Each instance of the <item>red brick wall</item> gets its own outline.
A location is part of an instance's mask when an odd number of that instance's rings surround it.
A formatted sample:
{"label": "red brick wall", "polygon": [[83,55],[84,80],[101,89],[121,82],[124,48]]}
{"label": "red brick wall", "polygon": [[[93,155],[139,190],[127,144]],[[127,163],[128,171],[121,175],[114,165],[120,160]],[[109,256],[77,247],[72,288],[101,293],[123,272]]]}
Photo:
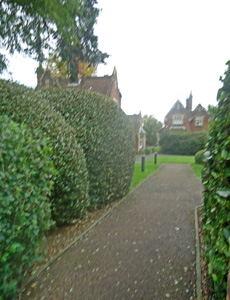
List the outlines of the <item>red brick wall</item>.
{"label": "red brick wall", "polygon": [[[178,126],[184,126],[186,127],[186,131],[196,132],[209,129],[208,128],[209,122],[209,118],[206,112],[197,112],[196,114],[191,117],[185,114],[184,115],[183,124],[179,125]],[[165,123],[166,128],[170,129],[171,126],[176,126],[178,125],[173,124],[173,114],[171,115],[170,115]],[[203,116],[203,126],[196,126],[196,117],[199,116]],[[174,114],[181,114],[178,112]],[[175,130],[178,131],[184,131],[182,130]],[[174,129],[173,131],[175,131]]]}

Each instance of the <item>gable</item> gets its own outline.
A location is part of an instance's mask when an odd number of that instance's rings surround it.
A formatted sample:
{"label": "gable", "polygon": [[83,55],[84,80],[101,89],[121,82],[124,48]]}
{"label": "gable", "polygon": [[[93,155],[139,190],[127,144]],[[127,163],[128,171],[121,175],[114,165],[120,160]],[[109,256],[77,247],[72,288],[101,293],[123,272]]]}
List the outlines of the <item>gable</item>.
{"label": "gable", "polygon": [[184,107],[180,101],[178,99],[176,102],[170,110],[165,117],[166,119],[174,114],[179,114],[190,115],[191,113],[190,111],[185,108]]}

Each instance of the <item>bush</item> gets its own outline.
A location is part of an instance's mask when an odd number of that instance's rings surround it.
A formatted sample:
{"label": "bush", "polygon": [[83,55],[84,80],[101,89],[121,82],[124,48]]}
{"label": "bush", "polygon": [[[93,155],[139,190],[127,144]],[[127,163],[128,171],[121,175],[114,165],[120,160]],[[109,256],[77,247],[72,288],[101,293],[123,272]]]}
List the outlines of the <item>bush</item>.
{"label": "bush", "polygon": [[145,149],[145,153],[146,155],[150,155],[152,152],[151,147],[150,149],[149,147]]}
{"label": "bush", "polygon": [[26,123],[30,128],[35,129],[40,128],[50,139],[50,144],[53,150],[52,159],[57,170],[58,174],[55,181],[54,188],[51,198],[52,208],[52,217],[59,223],[70,223],[77,218],[81,217],[85,212],[88,206],[88,173],[87,173],[85,157],[82,149],[77,142],[75,136],[76,134],[63,117],[45,99],[45,97],[41,97],[32,90],[17,84],[2,80],[0,82],[0,96],[1,100],[0,107],[0,113],[6,113],[12,117],[15,121]]}
{"label": "bush", "polygon": [[99,94],[86,91],[79,91],[71,89],[62,90],[49,90],[42,89],[37,91],[40,96],[49,100],[54,106],[72,126],[75,130],[77,139],[84,150],[86,158],[90,184],[89,190],[91,205],[92,209],[99,207],[103,204],[118,199],[128,192],[131,182],[134,168],[135,158],[135,142],[131,125],[129,120],[120,107],[111,100]]}
{"label": "bush", "polygon": [[198,164],[204,164],[205,155],[204,155],[206,151],[206,149],[205,149],[198,151],[195,155],[195,163]]}
{"label": "bush", "polygon": [[12,299],[16,296],[18,287],[25,277],[28,269],[41,255],[38,250],[43,242],[44,232],[51,226],[51,212],[48,200],[53,182],[53,177],[55,170],[50,158],[51,151],[45,138],[40,138],[37,133],[32,133],[23,125],[20,126],[5,116],[0,116],[0,254],[0,294],[6,299]]}
{"label": "bush", "polygon": [[230,255],[230,174],[230,100],[230,62],[228,62],[228,69],[225,74],[225,78],[222,80],[223,86],[219,91],[217,96],[218,104],[217,108],[214,112],[208,139],[206,157],[203,172],[204,197],[203,222],[206,236],[205,239],[207,251],[207,257],[209,265],[209,274],[213,280],[216,293],[216,299],[225,299],[227,282],[228,266]]}
{"label": "bush", "polygon": [[190,132],[180,133],[170,132],[170,131],[166,129],[161,132],[160,139],[161,153],[167,154],[182,155],[194,155],[199,151],[205,148],[205,145],[207,137],[207,132],[196,132],[194,133]]}

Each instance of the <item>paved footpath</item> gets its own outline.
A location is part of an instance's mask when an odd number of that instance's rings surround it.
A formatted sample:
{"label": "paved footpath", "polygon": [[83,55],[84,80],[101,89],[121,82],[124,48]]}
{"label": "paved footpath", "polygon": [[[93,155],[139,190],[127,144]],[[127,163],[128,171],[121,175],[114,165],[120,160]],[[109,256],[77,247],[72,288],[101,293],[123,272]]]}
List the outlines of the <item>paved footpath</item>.
{"label": "paved footpath", "polygon": [[134,299],[139,300],[159,300],[164,299],[177,300],[196,299],[195,251],[194,207],[202,202],[202,188],[201,183],[194,175],[190,166],[186,164],[164,164],[140,186],[128,195],[124,201],[105,218],[92,230],[73,246],[58,260],[46,270],[37,278],[35,288],[26,290],[20,299],[71,300],[111,300],[115,299],[122,300]]}

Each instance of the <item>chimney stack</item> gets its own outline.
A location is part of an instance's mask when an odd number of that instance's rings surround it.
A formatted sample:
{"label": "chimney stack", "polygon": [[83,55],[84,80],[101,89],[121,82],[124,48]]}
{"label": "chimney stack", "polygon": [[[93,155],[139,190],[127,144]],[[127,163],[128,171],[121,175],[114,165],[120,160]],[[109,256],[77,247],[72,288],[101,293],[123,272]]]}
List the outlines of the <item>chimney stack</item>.
{"label": "chimney stack", "polygon": [[192,97],[192,92],[190,92],[190,94],[189,98],[186,99],[186,109],[190,111],[192,111],[192,101],[193,95]]}

